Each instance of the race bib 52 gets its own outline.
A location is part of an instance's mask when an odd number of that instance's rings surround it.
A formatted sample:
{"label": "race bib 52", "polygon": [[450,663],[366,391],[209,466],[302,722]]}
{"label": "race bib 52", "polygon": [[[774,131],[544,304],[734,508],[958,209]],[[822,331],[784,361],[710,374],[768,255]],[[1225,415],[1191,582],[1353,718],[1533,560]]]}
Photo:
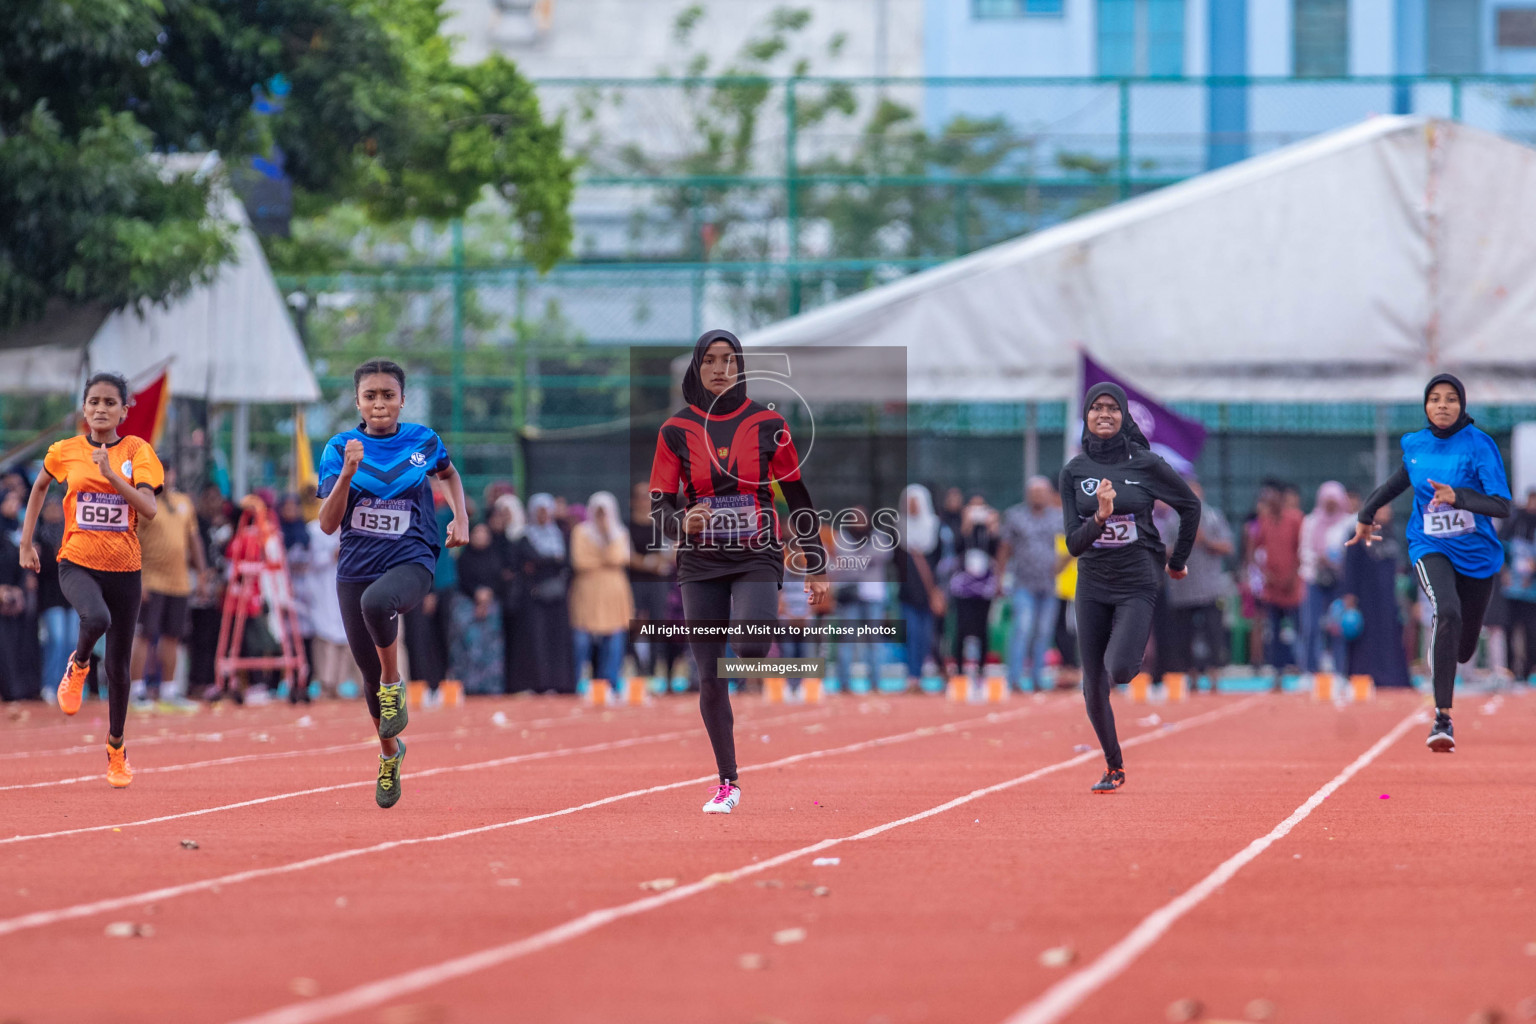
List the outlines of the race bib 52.
{"label": "race bib 52", "polygon": [[1099,548],[1119,548],[1134,543],[1138,538],[1138,530],[1134,515],[1130,514],[1112,515],[1105,522],[1103,532],[1093,546]]}

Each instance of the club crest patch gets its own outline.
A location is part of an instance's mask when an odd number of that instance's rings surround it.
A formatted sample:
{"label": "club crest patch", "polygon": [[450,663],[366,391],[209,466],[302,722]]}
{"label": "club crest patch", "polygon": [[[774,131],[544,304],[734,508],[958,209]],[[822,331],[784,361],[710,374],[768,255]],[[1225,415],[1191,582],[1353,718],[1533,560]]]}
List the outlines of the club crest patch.
{"label": "club crest patch", "polygon": [[724,446],[720,447],[717,447],[716,451],[717,457],[723,459],[727,457],[729,453],[729,448]]}
{"label": "club crest patch", "polygon": [[1090,497],[1095,495],[1100,485],[1100,480],[1096,478],[1092,479],[1085,479],[1081,481],[1080,486],[1084,493]]}

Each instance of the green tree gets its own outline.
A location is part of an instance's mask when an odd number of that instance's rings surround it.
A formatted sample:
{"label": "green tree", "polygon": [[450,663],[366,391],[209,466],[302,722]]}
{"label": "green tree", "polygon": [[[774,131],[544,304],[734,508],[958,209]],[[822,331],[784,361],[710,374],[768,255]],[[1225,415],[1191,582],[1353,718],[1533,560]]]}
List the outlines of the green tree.
{"label": "green tree", "polygon": [[522,256],[546,269],[569,251],[573,163],[562,152],[562,125],[543,120],[532,85],[500,56],[470,67],[453,64],[438,0],[264,0],[263,4],[201,0],[12,0],[0,6],[0,300],[0,330],[36,320],[53,300],[111,304],[172,298],[208,276],[230,253],[228,232],[205,217],[209,181],[168,173],[152,158],[155,152],[218,150],[232,166],[280,146],[300,214],[316,213],[354,199],[372,219],[445,218],[460,215],[489,188],[510,206]]}

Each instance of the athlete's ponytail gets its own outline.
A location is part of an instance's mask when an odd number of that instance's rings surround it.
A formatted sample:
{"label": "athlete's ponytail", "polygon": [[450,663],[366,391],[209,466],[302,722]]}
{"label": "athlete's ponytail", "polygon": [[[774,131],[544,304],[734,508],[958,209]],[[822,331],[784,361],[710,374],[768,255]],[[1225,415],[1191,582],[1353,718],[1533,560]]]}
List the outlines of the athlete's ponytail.
{"label": "athlete's ponytail", "polygon": [[405,390],[405,381],[406,375],[404,369],[395,362],[384,359],[371,359],[358,366],[354,373],[354,391],[359,387],[363,378],[370,375],[381,374],[392,376],[398,383],[402,392]]}
{"label": "athlete's ponytail", "polygon": [[121,375],[108,372],[98,372],[89,378],[82,393],[82,401],[88,396],[91,388],[98,384],[109,384],[114,386],[119,392],[121,402],[126,406],[130,403],[129,385],[127,379]]}

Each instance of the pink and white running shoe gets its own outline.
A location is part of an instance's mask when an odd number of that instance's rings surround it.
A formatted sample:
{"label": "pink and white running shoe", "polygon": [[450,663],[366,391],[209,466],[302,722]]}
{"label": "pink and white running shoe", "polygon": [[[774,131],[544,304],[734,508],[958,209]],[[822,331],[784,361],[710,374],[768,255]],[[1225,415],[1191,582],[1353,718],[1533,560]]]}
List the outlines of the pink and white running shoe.
{"label": "pink and white running shoe", "polygon": [[703,806],[704,813],[719,814],[730,814],[740,801],[742,790],[734,783],[723,783],[716,787],[710,801]]}

